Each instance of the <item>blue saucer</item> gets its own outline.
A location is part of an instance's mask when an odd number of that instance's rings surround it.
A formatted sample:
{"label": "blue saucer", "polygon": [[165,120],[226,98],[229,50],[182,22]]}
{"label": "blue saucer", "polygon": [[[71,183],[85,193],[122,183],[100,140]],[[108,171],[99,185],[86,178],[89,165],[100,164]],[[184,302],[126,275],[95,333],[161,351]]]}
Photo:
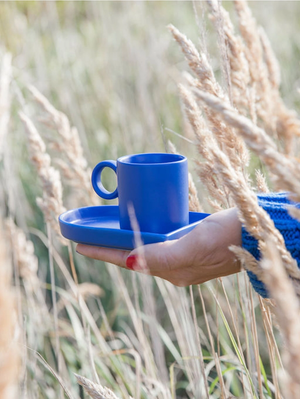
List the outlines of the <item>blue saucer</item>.
{"label": "blue saucer", "polygon": [[[119,249],[132,250],[134,247],[134,235],[133,231],[120,229],[119,220],[119,211],[118,206],[108,206],[99,206],[80,208],[68,211],[59,216],[59,220],[61,232],[64,237],[78,243]],[[200,223],[205,218],[210,214],[191,212],[189,214],[189,225],[174,231],[165,234],[147,233],[141,232],[141,238],[144,244],[154,243],[177,239],[188,233]]]}

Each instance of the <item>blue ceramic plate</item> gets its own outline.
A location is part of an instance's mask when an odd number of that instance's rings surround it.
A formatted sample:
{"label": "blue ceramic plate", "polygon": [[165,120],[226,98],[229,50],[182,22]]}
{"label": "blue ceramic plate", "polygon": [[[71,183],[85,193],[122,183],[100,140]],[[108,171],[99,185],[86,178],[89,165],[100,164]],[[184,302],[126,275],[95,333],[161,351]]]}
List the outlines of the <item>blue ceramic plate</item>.
{"label": "blue ceramic plate", "polygon": [[[119,211],[118,206],[110,206],[99,206],[80,208],[68,211],[59,216],[59,220],[61,232],[64,237],[78,243],[120,249],[130,250],[134,248],[134,235],[133,231],[120,229],[119,220]],[[144,244],[154,243],[177,239],[188,233],[200,223],[206,217],[210,214],[191,212],[189,214],[189,225],[166,234],[146,233],[141,232],[141,238]]]}

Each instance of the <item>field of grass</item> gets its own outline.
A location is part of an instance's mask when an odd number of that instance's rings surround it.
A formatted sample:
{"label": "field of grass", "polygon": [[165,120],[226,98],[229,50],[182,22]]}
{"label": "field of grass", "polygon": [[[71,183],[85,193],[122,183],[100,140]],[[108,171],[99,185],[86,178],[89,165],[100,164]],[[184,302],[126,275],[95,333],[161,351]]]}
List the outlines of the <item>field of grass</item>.
{"label": "field of grass", "polygon": [[[205,161],[197,148],[195,134],[189,123],[178,90],[178,83],[185,82],[182,72],[188,70],[188,64],[166,25],[172,24],[193,41],[197,48],[206,53],[218,81],[226,93],[227,84],[222,47],[222,40],[209,16],[209,8],[206,2],[173,1],[137,2],[0,2],[0,196],[1,226],[0,321],[0,373],[0,398],[115,398],[193,398],[293,398],[285,393],[285,376],[281,356],[284,334],[279,332],[273,306],[259,297],[252,289],[245,271],[233,276],[186,288],[180,288],[160,279],[120,269],[113,265],[87,259],[75,253],[73,243],[63,242],[57,233],[57,216],[65,209],[108,203],[97,198],[91,191],[89,180],[91,170],[99,161],[133,153],[169,151],[169,139],[187,159],[198,193],[199,201],[205,212],[214,212],[211,192],[197,174],[195,161]],[[299,2],[269,2],[248,2],[257,23],[265,29],[281,67],[280,93],[287,107],[299,110],[300,65]],[[250,185],[255,187],[255,169],[263,170],[272,190],[272,186],[263,157],[251,152],[250,166],[244,172],[252,178]],[[232,2],[223,2],[223,7],[228,10],[238,33],[238,20]],[[114,175],[104,171],[105,186],[112,191],[116,183]],[[262,118],[257,123],[268,131],[268,122]],[[291,158],[297,157],[297,145],[295,141]],[[275,136],[282,153],[285,145]],[[110,388],[113,394],[99,386]],[[10,287],[9,269],[12,273]]]}

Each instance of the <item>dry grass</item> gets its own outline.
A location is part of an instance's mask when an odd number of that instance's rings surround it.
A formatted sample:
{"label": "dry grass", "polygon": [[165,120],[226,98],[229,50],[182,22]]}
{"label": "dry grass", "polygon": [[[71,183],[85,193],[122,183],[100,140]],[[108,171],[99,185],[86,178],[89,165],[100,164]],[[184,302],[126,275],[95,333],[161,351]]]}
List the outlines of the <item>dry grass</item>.
{"label": "dry grass", "polygon": [[89,394],[92,399],[117,399],[117,398],[113,392],[107,388],[102,386],[98,384],[96,384],[86,378],[83,377],[79,375],[75,374],[78,384],[82,385],[85,391]]}
{"label": "dry grass", "polygon": [[[196,186],[191,173],[189,171],[188,177],[189,197],[189,210],[192,212],[203,212],[203,209],[200,203]],[[174,144],[169,140],[168,143],[169,152],[174,154],[178,154],[178,152]]]}
{"label": "dry grass", "polygon": [[[227,149],[230,145],[230,140],[220,140],[220,120],[225,123],[225,131],[230,132],[226,126],[237,129],[236,131],[245,142],[269,168],[271,175],[277,188],[288,190],[292,193],[291,197],[299,202],[299,191],[298,182],[299,166],[298,162],[289,157],[291,143],[297,133],[284,127],[285,153],[281,152],[266,132],[280,136],[283,132],[275,126],[281,123],[274,121],[274,114],[285,107],[279,93],[279,75],[277,62],[264,32],[258,28],[249,8],[245,2],[235,1],[235,6],[237,11],[251,78],[249,83],[259,94],[259,103],[256,107],[259,117],[263,121],[266,131],[256,125],[256,118],[249,119],[239,112],[232,106],[215,81],[211,68],[204,59],[206,73],[202,73],[204,61],[190,41],[172,26],[172,33],[182,48],[191,68],[197,76],[196,80],[189,79],[193,94],[202,102],[203,110],[207,116],[207,123],[203,118],[190,92],[180,86],[180,91],[184,101],[186,111],[199,143],[198,147],[199,151],[209,165],[210,170],[216,174],[222,187],[226,187],[235,204],[239,208],[241,220],[248,231],[258,239],[264,259],[260,265],[243,250],[232,248],[245,268],[255,273],[267,286],[278,305],[278,312],[282,314],[290,302],[298,309],[299,283],[299,269],[285,247],[283,239],[268,216],[259,206],[251,188]],[[236,45],[228,46],[231,54],[237,54],[237,43],[242,43],[240,38],[233,40],[233,28],[229,22],[228,15],[222,8],[211,2],[210,6],[215,22],[223,22],[226,38]],[[276,248],[278,258],[292,280],[285,280],[279,277],[280,268],[276,268],[273,275],[271,265],[275,262],[268,247]],[[287,369],[289,381],[285,387],[290,387],[290,397],[297,397],[299,378],[293,370]],[[293,330],[291,317],[289,322],[279,317],[278,321],[288,344],[291,340],[291,333],[284,333],[289,327]],[[268,190],[261,174],[257,174],[259,188],[266,192]],[[295,343],[286,350],[291,358],[298,351]],[[245,87],[236,85],[240,97],[245,96]],[[289,289],[293,297],[283,298],[281,292]],[[220,198],[218,190],[209,191],[216,200]],[[211,184],[202,176],[203,183],[209,188]],[[285,281],[289,284],[289,288],[284,288]],[[295,368],[299,361],[295,358]],[[300,121],[295,119],[294,126]],[[223,63],[229,62],[223,57]],[[278,120],[283,117],[280,113]],[[291,362],[287,362],[288,369]]]}
{"label": "dry grass", "polygon": [[21,332],[18,320],[16,297],[14,294],[11,284],[11,278],[12,268],[8,256],[7,249],[4,244],[6,242],[2,224],[0,224],[0,295],[0,323],[1,327],[0,346],[0,398],[17,398],[20,375],[21,355]]}
{"label": "dry grass", "polygon": [[262,172],[260,170],[256,170],[255,172],[256,178],[256,183],[258,192],[263,193],[267,193],[270,191],[267,185],[266,179]]}
{"label": "dry grass", "polygon": [[31,155],[31,160],[34,164],[42,185],[43,191],[43,198],[38,197],[36,201],[43,212],[46,221],[50,224],[52,228],[57,234],[64,245],[68,242],[60,235],[58,223],[58,216],[65,211],[62,201],[62,187],[60,174],[58,170],[51,166],[51,159],[49,155],[46,151],[46,147],[42,139],[33,123],[24,113],[20,113],[20,117],[25,126],[28,137],[29,148]]}
{"label": "dry grass", "polygon": [[57,140],[53,134],[49,137],[51,146],[59,154],[59,158],[56,161],[62,173],[67,180],[69,185],[70,185],[78,189],[76,195],[79,198],[76,200],[84,205],[95,205],[99,204],[99,200],[94,191],[90,183],[91,170],[88,166],[87,161],[83,153],[83,148],[76,128],[71,126],[67,116],[53,107],[53,106],[34,86],[30,86],[29,88],[35,100],[42,108],[47,115],[41,119],[44,127],[49,127],[53,132],[57,131],[59,137]]}
{"label": "dry grass", "polygon": [[299,335],[300,331],[299,314],[299,303],[295,294],[291,281],[288,276],[281,261],[280,256],[276,248],[271,242],[268,242],[264,251],[264,258],[260,265],[264,271],[265,280],[271,296],[276,302],[274,309],[277,319],[279,325],[285,341],[285,347],[283,353],[283,357],[286,373],[283,377],[284,379],[283,384],[286,390],[286,396],[291,399],[299,396],[300,392],[299,370],[300,366],[300,348]]}
{"label": "dry grass", "polygon": [[[11,239],[0,241],[10,243],[13,263],[16,306],[9,276],[9,261],[1,247],[2,266],[0,312],[2,330],[0,344],[1,367],[0,398],[21,397],[15,387],[28,399],[62,397],[79,399],[85,396],[78,383],[91,398],[146,398],[173,399],[181,397],[212,399],[234,397],[257,398],[299,397],[299,269],[287,250],[282,237],[267,214],[258,206],[256,192],[267,192],[273,188],[290,191],[293,200],[300,200],[298,149],[299,121],[295,112],[286,106],[280,94],[280,67],[269,41],[245,2],[234,1],[239,27],[234,26],[230,13],[214,0],[206,4],[178,4],[180,12],[167,4],[159,3],[154,14],[147,3],[117,4],[88,2],[83,4],[51,2],[30,7],[15,3],[1,5],[1,20],[8,31],[6,20],[13,21],[16,30],[6,43],[13,56],[3,51],[0,81],[0,123],[1,219],[9,217],[6,225]],[[160,151],[170,132],[173,144],[169,144],[169,151],[185,153],[196,166],[189,176],[190,210],[211,212],[235,205],[247,230],[259,240],[263,260],[258,262],[242,248],[230,247],[246,269],[255,273],[266,285],[276,304],[272,306],[255,295],[244,273],[184,290],[160,279],[119,269],[112,265],[97,264],[73,255],[73,250],[59,234],[57,218],[65,207],[98,204],[89,182],[90,168],[101,159],[115,158],[125,153]],[[169,28],[187,60],[192,74],[185,73],[183,80],[174,66],[182,57],[171,42],[169,32],[160,33],[159,45],[154,35],[163,15],[174,24],[191,33],[191,22],[182,10],[195,12],[203,33],[201,51],[172,24]],[[179,91],[187,123],[182,123],[179,116],[180,104],[173,105],[170,113],[167,107],[175,96],[175,83],[166,97],[161,95],[172,79],[180,83]],[[219,71],[210,36],[204,34],[209,12],[216,32],[220,65]],[[21,363],[17,343],[21,336],[23,342]],[[109,34],[111,27],[118,27],[123,35]],[[300,220],[299,209],[291,208],[289,212]],[[152,28],[146,30],[144,23],[149,20]],[[268,177],[258,167],[266,166]],[[77,20],[76,32],[70,22]],[[19,126],[18,112],[24,126]],[[251,180],[256,174],[256,184]]]}

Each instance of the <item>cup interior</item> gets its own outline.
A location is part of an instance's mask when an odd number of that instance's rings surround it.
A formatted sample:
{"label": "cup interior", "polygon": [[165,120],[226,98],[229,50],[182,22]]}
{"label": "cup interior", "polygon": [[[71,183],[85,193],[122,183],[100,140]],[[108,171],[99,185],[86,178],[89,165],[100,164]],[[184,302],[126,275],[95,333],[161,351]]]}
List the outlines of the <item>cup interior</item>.
{"label": "cup interior", "polygon": [[184,162],[186,158],[183,156],[178,154],[160,153],[145,153],[143,154],[136,154],[132,155],[124,156],[118,159],[118,162],[129,164],[138,164],[142,165],[142,164],[146,165],[157,164],[165,164],[169,163]]}

